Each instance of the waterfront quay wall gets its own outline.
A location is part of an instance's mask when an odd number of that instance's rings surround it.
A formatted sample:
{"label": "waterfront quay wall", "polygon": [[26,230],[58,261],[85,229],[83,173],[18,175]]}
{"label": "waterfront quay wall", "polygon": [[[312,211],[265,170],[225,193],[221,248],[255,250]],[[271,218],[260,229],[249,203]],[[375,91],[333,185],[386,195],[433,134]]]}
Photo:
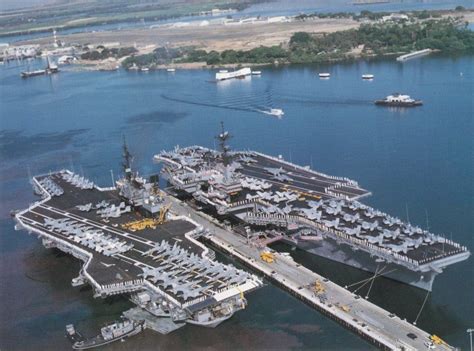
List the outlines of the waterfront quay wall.
{"label": "waterfront quay wall", "polygon": [[327,308],[324,308],[322,304],[316,302],[316,298],[311,298],[300,293],[297,288],[291,285],[277,275],[273,274],[250,258],[248,258],[227,247],[211,236],[202,237],[202,240],[218,250],[224,253],[236,258],[240,263],[249,268],[263,274],[268,280],[277,286],[288,292],[293,296],[302,301],[311,307],[350,330],[377,347],[382,350],[397,350],[398,348],[387,340],[385,340],[381,337],[376,336],[375,333],[368,333],[363,329],[355,325],[345,318],[342,317]]}

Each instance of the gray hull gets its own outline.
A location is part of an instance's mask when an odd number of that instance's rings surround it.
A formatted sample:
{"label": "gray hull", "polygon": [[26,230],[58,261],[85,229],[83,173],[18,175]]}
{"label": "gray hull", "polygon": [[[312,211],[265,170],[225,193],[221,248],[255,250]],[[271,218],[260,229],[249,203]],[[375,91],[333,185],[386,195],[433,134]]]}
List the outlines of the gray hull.
{"label": "gray hull", "polygon": [[[360,250],[354,250],[349,246],[344,244],[338,243],[332,239],[326,237],[323,241],[307,241],[299,240],[296,247],[315,255],[372,273],[380,272],[381,276],[395,280],[424,290],[431,291],[434,280],[437,273],[433,271],[425,272],[419,272],[411,270],[403,266],[389,262],[377,262],[375,257],[371,257],[370,254]],[[295,243],[290,244],[295,245]]]}

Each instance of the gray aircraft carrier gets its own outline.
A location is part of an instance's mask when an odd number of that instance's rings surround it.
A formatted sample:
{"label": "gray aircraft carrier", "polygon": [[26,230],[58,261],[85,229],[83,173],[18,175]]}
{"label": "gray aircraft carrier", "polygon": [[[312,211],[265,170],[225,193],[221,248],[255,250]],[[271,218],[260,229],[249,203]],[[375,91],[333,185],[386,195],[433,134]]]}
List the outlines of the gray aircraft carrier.
{"label": "gray aircraft carrier", "polygon": [[[183,326],[187,323],[210,327],[216,326],[247,306],[246,294],[262,286],[262,281],[254,275],[234,267],[215,262],[213,252],[196,239],[203,240],[225,252],[316,309],[384,350],[417,350],[424,347],[448,350],[453,348],[439,338],[424,331],[298,264],[289,257],[269,250],[266,245],[275,240],[283,240],[308,249],[334,247],[331,258],[351,265],[339,257],[340,247],[358,248],[349,251],[349,256],[358,262],[360,253],[365,251],[370,258],[383,266],[371,279],[392,273],[386,266],[391,265],[420,273],[424,266],[431,268],[433,263],[441,267],[470,256],[466,248],[363,205],[356,200],[369,194],[354,181],[327,175],[255,152],[231,152],[226,143],[230,135],[223,130],[218,137],[221,143],[220,152],[200,147],[179,148],[155,156],[155,161],[166,163],[162,170],[172,185],[163,192],[158,185],[158,177],[154,176],[147,180],[131,170],[131,154],[124,143],[123,177],[111,188],[101,188],[79,175],[66,170],[32,177],[34,191],[43,198],[22,211],[15,212],[16,227],[38,235],[46,248],[56,248],[72,255],[84,262],[78,277],[72,280],[72,286],[91,285],[97,298],[123,293],[138,306],[123,313],[125,321],[110,326],[129,325],[134,335],[143,327],[165,334]],[[67,331],[74,348],[79,349],[95,345],[95,339],[106,343],[121,339],[126,330],[116,336],[102,335],[86,340],[69,324]]]}
{"label": "gray aircraft carrier", "polygon": [[287,162],[281,157],[274,157],[251,151],[231,151],[228,145],[229,133],[223,129],[217,137],[220,143],[220,151],[197,146],[177,148],[170,152],[164,151],[154,156],[155,163],[165,163],[162,172],[172,187],[171,191],[184,199],[192,199],[198,207],[220,219],[232,222],[236,231],[247,237],[264,246],[273,241],[282,240],[320,256],[373,273],[377,276],[385,276],[430,291],[435,277],[447,266],[467,259],[471,255],[467,248],[441,235],[437,235],[363,204],[357,200],[370,194],[355,181],[345,178],[331,176]]}
{"label": "gray aircraft carrier", "polygon": [[146,321],[146,327],[162,333],[167,333],[188,323],[203,326],[214,327],[248,305],[244,294],[262,286],[261,280],[253,275],[229,265],[222,264],[213,260],[213,253],[194,238],[206,233],[205,228],[187,217],[173,213],[169,203],[156,184],[140,177],[131,170],[129,153],[125,145],[124,152],[124,178],[117,181],[117,187],[105,189],[78,175],[66,170],[33,177],[32,182],[35,192],[43,198],[22,211],[15,213],[16,228],[37,234],[46,248],[57,248],[85,262],[78,277],[72,280],[73,287],[88,284],[92,286],[96,296],[105,297],[118,294],[125,294],[138,306],[127,314],[130,318]]}

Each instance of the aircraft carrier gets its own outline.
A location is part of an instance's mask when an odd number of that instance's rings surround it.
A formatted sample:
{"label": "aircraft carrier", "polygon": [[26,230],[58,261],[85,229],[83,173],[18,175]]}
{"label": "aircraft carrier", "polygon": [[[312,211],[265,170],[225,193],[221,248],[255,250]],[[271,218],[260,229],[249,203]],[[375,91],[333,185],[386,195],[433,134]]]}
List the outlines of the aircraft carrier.
{"label": "aircraft carrier", "polygon": [[231,151],[228,145],[230,134],[223,129],[217,137],[220,144],[220,150],[213,150],[199,146],[176,148],[169,152],[164,151],[154,156],[154,161],[163,164],[162,173],[171,186],[168,191],[184,200],[190,200],[198,208],[221,220],[231,223],[234,231],[247,238],[249,242],[263,247],[272,242],[282,240],[322,257],[386,277],[430,291],[435,277],[447,266],[467,259],[471,255],[467,248],[440,235],[435,234],[363,204],[358,199],[371,194],[355,181],[345,178],[331,176],[287,162],[281,157],[274,157],[251,151]]}
{"label": "aircraft carrier", "polygon": [[124,177],[118,180],[115,187],[101,188],[78,174],[65,170],[33,177],[32,182],[35,192],[43,198],[23,210],[15,213],[16,227],[38,235],[46,248],[56,248],[77,258],[84,262],[78,277],[73,279],[72,286],[90,284],[97,298],[123,294],[138,306],[126,314],[129,319],[145,321],[147,328],[163,333],[167,333],[188,323],[208,327],[214,327],[229,318],[236,312],[246,307],[247,301],[244,295],[262,285],[262,281],[255,276],[233,266],[220,263],[213,259],[214,252],[195,239],[206,232],[206,228],[185,216],[174,214],[166,195],[158,188],[156,177],[153,181],[139,176],[130,167],[131,156],[124,143]]}

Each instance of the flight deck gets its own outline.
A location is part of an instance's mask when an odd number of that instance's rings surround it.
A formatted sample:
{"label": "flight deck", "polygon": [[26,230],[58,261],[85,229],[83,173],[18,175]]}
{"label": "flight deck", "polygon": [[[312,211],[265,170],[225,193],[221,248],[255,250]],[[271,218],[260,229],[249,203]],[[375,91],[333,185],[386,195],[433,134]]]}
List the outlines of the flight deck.
{"label": "flight deck", "polygon": [[436,275],[442,273],[445,267],[467,259],[471,255],[467,248],[442,235],[432,233],[427,230],[361,203],[360,199],[371,194],[355,181],[348,178],[328,175],[284,160],[281,156],[275,157],[252,151],[231,151],[226,142],[231,136],[224,130],[216,137],[220,142],[220,151],[197,146],[191,146],[158,153],[154,157],[155,162],[164,164],[162,174],[168,181],[174,194],[185,200],[191,200],[197,203],[197,207],[212,213],[221,220],[226,220],[248,228],[242,232],[244,236],[267,236],[269,242],[278,239],[322,257],[390,278],[431,292]]}

